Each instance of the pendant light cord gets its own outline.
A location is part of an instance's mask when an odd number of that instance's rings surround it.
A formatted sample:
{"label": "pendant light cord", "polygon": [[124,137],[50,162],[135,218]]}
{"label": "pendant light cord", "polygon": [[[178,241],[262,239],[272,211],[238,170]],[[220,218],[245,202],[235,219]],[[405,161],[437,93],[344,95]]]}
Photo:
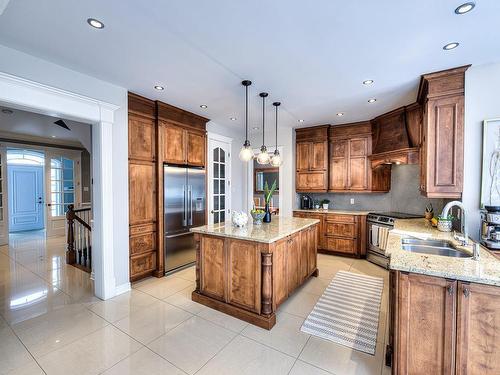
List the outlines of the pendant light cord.
{"label": "pendant light cord", "polygon": [[248,86],[249,85],[245,86],[246,94],[246,99],[245,116],[245,130],[246,134],[245,143],[248,142]]}
{"label": "pendant light cord", "polygon": [[275,127],[275,142],[276,140],[275,146],[275,150],[277,150],[277,136],[278,120],[278,105],[275,106],[276,110],[276,113],[275,118],[276,122]]}
{"label": "pendant light cord", "polygon": [[263,140],[262,144],[264,147],[265,143],[265,96],[262,96],[263,100],[262,110],[263,116],[262,122],[263,126]]}

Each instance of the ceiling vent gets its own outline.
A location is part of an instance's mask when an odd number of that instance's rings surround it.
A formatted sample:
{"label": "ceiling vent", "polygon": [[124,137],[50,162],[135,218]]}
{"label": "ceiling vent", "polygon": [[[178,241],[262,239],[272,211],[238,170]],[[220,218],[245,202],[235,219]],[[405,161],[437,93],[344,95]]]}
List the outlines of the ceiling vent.
{"label": "ceiling vent", "polygon": [[56,121],[53,123],[67,130],[71,130],[66,124],[63,120],[60,119]]}

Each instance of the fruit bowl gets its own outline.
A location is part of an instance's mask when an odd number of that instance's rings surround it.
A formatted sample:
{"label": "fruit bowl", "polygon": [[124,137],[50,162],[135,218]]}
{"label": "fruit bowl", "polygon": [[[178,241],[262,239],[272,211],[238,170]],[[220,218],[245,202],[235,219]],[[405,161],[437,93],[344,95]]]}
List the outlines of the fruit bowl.
{"label": "fruit bowl", "polygon": [[265,211],[263,210],[252,210],[251,213],[251,215],[253,219],[253,224],[257,225],[261,225],[262,223],[262,219],[263,219],[265,215]]}

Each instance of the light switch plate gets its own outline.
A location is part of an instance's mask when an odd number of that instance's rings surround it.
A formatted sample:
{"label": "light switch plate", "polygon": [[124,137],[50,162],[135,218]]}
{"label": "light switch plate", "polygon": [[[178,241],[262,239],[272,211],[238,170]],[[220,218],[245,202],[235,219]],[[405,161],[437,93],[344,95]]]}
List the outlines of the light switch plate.
{"label": "light switch plate", "polygon": [[354,205],[355,201],[354,203],[354,198],[351,198],[350,200],[350,204],[353,205]]}

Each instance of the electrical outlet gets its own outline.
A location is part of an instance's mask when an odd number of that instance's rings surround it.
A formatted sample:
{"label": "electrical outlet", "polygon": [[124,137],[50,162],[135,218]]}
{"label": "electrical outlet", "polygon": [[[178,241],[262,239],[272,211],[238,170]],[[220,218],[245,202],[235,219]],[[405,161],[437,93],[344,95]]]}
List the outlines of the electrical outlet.
{"label": "electrical outlet", "polygon": [[351,198],[350,200],[350,204],[353,205],[354,205],[355,201],[354,202],[354,198]]}

